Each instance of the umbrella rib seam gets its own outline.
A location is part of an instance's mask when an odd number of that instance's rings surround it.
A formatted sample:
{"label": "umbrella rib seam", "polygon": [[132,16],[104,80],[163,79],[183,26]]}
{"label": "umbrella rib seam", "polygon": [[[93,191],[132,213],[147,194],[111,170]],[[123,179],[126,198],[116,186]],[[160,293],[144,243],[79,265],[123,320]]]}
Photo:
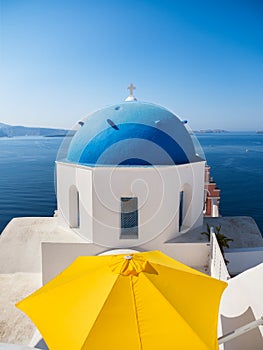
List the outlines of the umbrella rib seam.
{"label": "umbrella rib seam", "polygon": [[[93,329],[96,324],[97,321],[104,308],[107,301],[112,291],[118,280],[118,276],[119,278],[118,274],[117,277],[108,294],[108,296],[105,300],[94,322],[93,321],[93,326],[91,327],[89,332],[88,335],[92,332]],[[85,344],[88,338],[88,336],[85,339],[85,340],[81,348],[81,350],[84,349],[83,347]]]}
{"label": "umbrella rib seam", "polygon": [[139,320],[137,306],[135,295],[134,289],[133,278],[130,279],[132,289],[132,293],[133,297],[134,305],[135,312],[137,324],[137,328],[139,337],[140,345],[141,350],[143,350],[141,334],[139,322]]}
{"label": "umbrella rib seam", "polygon": [[[181,265],[182,266],[176,266],[176,269],[179,270],[181,271],[179,272],[191,273],[191,272],[195,274],[196,275],[200,276],[204,278],[211,278],[211,276],[206,275],[206,274],[184,264],[179,262],[180,261],[175,261]],[[170,269],[174,269],[174,265],[173,264],[165,263],[161,264],[156,261],[155,262],[152,258],[150,262],[158,266],[164,266]],[[169,256],[170,260],[174,260],[174,259],[170,257]],[[161,252],[157,250],[155,251],[152,252]],[[164,254],[162,253],[162,255],[166,255]],[[146,257],[147,259],[147,256]],[[173,262],[174,264],[174,261]]]}
{"label": "umbrella rib seam", "polygon": [[[143,274],[147,279],[158,291],[164,298],[167,302],[168,304],[172,306],[172,308],[174,308],[170,301],[167,298],[160,290],[157,286],[153,284],[151,280],[148,278],[147,273],[143,273]],[[209,350],[210,350],[208,344],[207,345],[195,330],[194,331],[194,332],[200,340],[207,348]],[[191,329],[193,329],[192,327],[185,319],[177,309],[176,310],[177,312],[180,316]]]}

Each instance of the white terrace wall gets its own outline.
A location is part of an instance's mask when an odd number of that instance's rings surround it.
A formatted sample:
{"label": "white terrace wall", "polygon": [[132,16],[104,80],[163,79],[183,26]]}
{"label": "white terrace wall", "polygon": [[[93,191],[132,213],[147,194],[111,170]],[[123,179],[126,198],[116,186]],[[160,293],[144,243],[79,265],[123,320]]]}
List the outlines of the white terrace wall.
{"label": "white terrace wall", "polygon": [[138,250],[142,250],[146,251],[158,249],[164,253],[186,265],[206,273],[209,273],[209,267],[210,243],[161,243],[160,241],[155,243],[154,245],[154,241],[146,244],[137,248]]}
{"label": "white terrace wall", "polygon": [[[47,282],[63,270],[79,256],[89,256],[100,255],[106,253],[110,250],[104,247],[93,244],[85,243],[66,243],[42,242],[42,268],[43,284],[47,283]],[[148,248],[146,246],[136,247],[132,250],[140,251],[159,250],[171,257],[193,268],[195,268],[203,272],[208,272],[209,254],[210,248],[208,243],[164,243],[158,246],[153,246],[149,245]]]}
{"label": "white terrace wall", "polygon": [[[211,276],[220,280],[226,281],[231,278],[230,277],[228,270],[225,263],[224,258],[222,254],[214,232],[211,233],[210,244],[210,272]],[[210,229],[213,230],[213,228]]]}

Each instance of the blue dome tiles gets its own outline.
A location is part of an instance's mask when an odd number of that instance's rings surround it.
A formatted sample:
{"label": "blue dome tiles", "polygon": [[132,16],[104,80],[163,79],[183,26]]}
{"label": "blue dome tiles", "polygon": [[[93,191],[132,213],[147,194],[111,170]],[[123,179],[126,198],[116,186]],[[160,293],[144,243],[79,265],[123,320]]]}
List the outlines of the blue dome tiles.
{"label": "blue dome tiles", "polygon": [[[79,160],[79,164],[116,165],[144,165],[146,161],[148,164],[148,152],[150,152],[150,145],[145,143],[145,150],[140,149],[140,143],[135,141],[136,139],[147,140],[157,145],[169,155],[170,159],[169,165],[189,163],[189,161],[186,155],[180,146],[168,135],[159,129],[146,125],[131,123],[125,123],[117,126],[119,129],[109,128],[96,135],[84,148]],[[110,149],[112,145],[125,140],[130,140],[129,150],[120,149],[119,153],[116,152],[112,154],[107,152],[108,157],[103,157],[103,153]],[[167,158],[161,157],[155,160],[155,164],[162,165],[167,165]],[[143,154],[143,159],[137,159],[138,163],[135,164],[134,157],[130,164],[128,161],[134,154]],[[128,159],[123,159],[124,155],[128,157]]]}
{"label": "blue dome tiles", "polygon": [[169,111],[159,106],[147,103],[137,102],[127,102],[105,108],[94,113],[86,120],[84,124],[76,133],[72,140],[68,151],[67,158],[69,162],[77,163],[92,166],[114,166],[118,165],[125,166],[173,165],[183,164],[191,162],[195,156],[194,146],[191,138],[183,123],[173,114]]}

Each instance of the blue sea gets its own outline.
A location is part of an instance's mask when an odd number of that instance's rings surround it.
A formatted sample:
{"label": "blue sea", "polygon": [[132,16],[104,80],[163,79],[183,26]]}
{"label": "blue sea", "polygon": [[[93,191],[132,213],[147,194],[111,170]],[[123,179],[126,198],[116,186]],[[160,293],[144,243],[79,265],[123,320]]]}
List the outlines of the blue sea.
{"label": "blue sea", "polygon": [[[12,218],[28,216],[52,216],[56,207],[54,164],[62,139],[58,138],[42,138],[38,137],[32,138],[26,137],[24,138],[0,138],[0,232]],[[197,134],[198,139],[205,153],[208,164],[211,168],[211,174],[221,191],[221,214],[225,216],[238,215],[252,216],[263,233],[263,134],[251,133],[225,133]]]}

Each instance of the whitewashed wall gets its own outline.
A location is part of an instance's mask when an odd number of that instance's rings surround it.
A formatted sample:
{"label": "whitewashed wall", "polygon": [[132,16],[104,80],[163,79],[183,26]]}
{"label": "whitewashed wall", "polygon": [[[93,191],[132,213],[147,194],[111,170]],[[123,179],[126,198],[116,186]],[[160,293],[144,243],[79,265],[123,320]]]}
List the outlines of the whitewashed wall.
{"label": "whitewashed wall", "polygon": [[[110,250],[98,245],[93,244],[76,242],[72,243],[60,242],[42,242],[42,268],[43,284],[45,284],[68,266],[79,256],[90,256],[97,255],[118,253],[118,250]],[[170,243],[166,244],[161,244],[158,246],[152,246],[148,249],[146,248],[136,247],[132,250],[137,251],[161,250],[162,252],[175,259],[193,268],[195,268],[203,272],[207,272],[208,268],[209,254],[210,248],[208,243]]]}
{"label": "whitewashed wall", "polygon": [[[214,232],[212,232],[210,239],[210,274],[211,276],[220,280],[226,281],[230,279],[230,275],[226,266],[225,261],[220,249],[216,236]],[[213,228],[210,229],[213,230]]]}
{"label": "whitewashed wall", "polygon": [[[80,205],[80,227],[75,230],[88,240],[106,247],[122,248],[140,245],[153,239],[159,235],[163,235],[164,240],[171,239],[180,234],[179,229],[179,195],[181,190],[185,192],[184,202],[185,206],[183,215],[184,219],[182,228],[184,232],[191,228],[202,224],[203,195],[204,191],[204,162],[175,166],[145,167],[96,167],[92,168],[83,166],[57,162],[58,203],[59,214],[69,225],[69,198],[68,194],[70,186],[75,185],[79,189]],[[139,239],[120,239],[120,197],[138,197],[139,208]]]}

